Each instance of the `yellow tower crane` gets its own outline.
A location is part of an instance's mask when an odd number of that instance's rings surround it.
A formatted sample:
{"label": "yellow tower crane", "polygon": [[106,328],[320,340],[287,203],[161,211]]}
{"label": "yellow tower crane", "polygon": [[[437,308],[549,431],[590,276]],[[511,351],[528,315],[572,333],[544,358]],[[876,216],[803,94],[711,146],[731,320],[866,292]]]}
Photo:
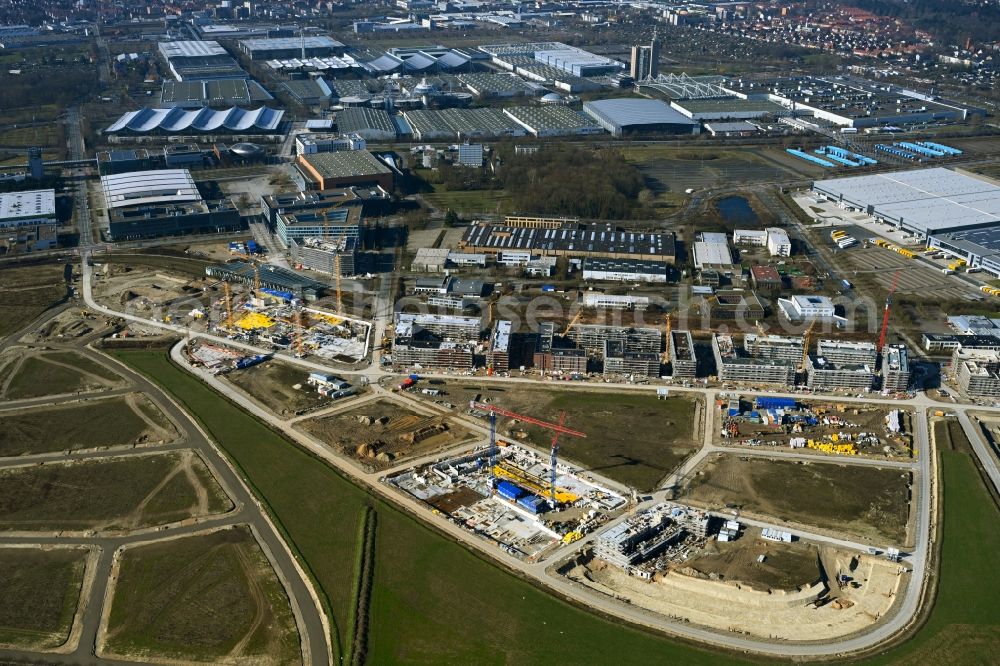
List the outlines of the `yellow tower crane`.
{"label": "yellow tower crane", "polygon": [[808,365],[808,358],[810,343],[814,327],[816,326],[817,319],[812,319],[803,336],[803,353],[800,368],[800,372],[806,372]]}
{"label": "yellow tower crane", "polygon": [[665,343],[664,350],[661,361],[664,365],[670,362],[670,350],[672,330],[671,313],[668,313],[665,321]]}
{"label": "yellow tower crane", "polygon": [[566,337],[569,333],[571,329],[576,325],[582,316],[582,309],[577,311],[577,312],[570,322],[566,326],[561,335],[562,337]]}

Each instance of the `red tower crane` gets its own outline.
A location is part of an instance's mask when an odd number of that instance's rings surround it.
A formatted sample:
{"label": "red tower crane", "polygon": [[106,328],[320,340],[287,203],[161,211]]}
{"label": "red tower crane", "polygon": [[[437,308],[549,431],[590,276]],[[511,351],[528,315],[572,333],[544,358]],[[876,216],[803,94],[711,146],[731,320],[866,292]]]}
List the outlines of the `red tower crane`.
{"label": "red tower crane", "polygon": [[556,502],[556,489],[555,484],[558,447],[558,438],[560,434],[581,438],[588,437],[584,432],[571,429],[565,426],[565,413],[561,411],[559,423],[551,423],[532,417],[513,412],[493,405],[473,401],[469,403],[471,409],[490,413],[490,435],[489,460],[491,483],[493,479],[493,471],[495,464],[496,440],[496,429],[495,424],[497,415],[503,416],[538,426],[552,432],[550,466],[550,498],[554,507]]}
{"label": "red tower crane", "polygon": [[892,281],[887,294],[879,338],[877,346],[877,352],[880,353],[885,345],[888,331],[888,324],[893,295],[895,291],[901,271],[897,270],[893,277]]}

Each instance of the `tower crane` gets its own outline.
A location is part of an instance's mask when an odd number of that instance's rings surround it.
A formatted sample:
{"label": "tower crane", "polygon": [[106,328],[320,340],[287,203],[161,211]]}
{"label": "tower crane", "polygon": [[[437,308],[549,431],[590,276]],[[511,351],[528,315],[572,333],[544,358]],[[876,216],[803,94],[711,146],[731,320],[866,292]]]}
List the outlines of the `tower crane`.
{"label": "tower crane", "polygon": [[817,321],[815,318],[810,321],[809,325],[803,335],[803,353],[799,371],[803,373],[807,372],[809,350],[812,333]]}
{"label": "tower crane", "polygon": [[897,270],[894,275],[886,297],[885,306],[882,319],[880,333],[876,350],[880,354],[885,345],[887,336],[890,311],[893,300],[893,295],[896,289],[901,270]]}
{"label": "tower crane", "polygon": [[504,409],[491,404],[480,403],[473,401],[469,403],[471,409],[490,413],[490,437],[489,452],[490,482],[491,488],[494,484],[494,472],[496,452],[496,416],[500,415],[530,424],[536,425],[553,433],[550,455],[550,497],[553,507],[556,505],[556,489],[555,484],[558,447],[558,438],[560,434],[581,438],[588,437],[584,432],[571,429],[565,426],[565,413],[561,411],[559,423],[552,423]]}
{"label": "tower crane", "polygon": [[566,326],[561,335],[562,337],[566,337],[569,333],[571,329],[576,325],[582,316],[583,312],[582,309],[577,311],[577,312],[570,322]]}
{"label": "tower crane", "polygon": [[665,321],[665,342],[664,351],[660,362],[665,365],[671,362],[670,355],[671,338],[672,332],[671,313],[667,313]]}
{"label": "tower crane", "polygon": [[228,281],[223,281],[224,294],[226,310],[227,314],[226,325],[227,328],[232,328],[234,320],[232,305],[232,297],[230,285]]}

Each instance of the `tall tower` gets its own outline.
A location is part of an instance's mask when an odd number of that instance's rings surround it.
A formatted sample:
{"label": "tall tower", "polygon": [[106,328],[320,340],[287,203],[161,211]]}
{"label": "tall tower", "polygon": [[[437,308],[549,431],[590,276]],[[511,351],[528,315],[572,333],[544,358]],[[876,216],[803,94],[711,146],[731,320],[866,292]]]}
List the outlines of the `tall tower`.
{"label": "tall tower", "polygon": [[651,78],[656,78],[658,74],[658,65],[660,54],[660,43],[658,39],[658,30],[654,30],[654,34],[651,42],[649,48],[648,77]]}
{"label": "tall tower", "polygon": [[40,180],[44,178],[44,168],[41,148],[36,147],[28,148],[28,164],[30,177],[35,180]]}

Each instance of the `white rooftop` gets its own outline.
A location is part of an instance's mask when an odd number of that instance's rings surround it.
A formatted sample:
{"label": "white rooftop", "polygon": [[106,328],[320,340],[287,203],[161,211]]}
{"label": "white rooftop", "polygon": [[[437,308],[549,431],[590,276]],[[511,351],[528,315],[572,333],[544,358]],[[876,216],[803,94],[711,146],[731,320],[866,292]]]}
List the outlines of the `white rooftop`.
{"label": "white rooftop", "polygon": [[905,225],[923,232],[935,232],[1000,222],[1000,187],[983,179],[961,174],[945,168],[932,168],[834,179],[814,182],[814,189],[863,208],[872,206],[875,214],[894,220],[902,220]]}
{"label": "white rooftop", "polygon": [[159,49],[165,58],[203,57],[225,55],[229,53],[216,41],[195,41],[185,41],[163,42],[159,44]]}
{"label": "white rooftop", "polygon": [[728,244],[724,242],[700,241],[696,241],[694,245],[694,256],[696,267],[700,268],[704,266],[717,265],[730,265],[734,262]]}
{"label": "white rooftop", "polygon": [[50,217],[55,215],[54,189],[39,190],[18,192],[0,194],[0,220],[13,220],[31,217]]}
{"label": "white rooftop", "polygon": [[201,201],[201,196],[189,171],[185,169],[174,169],[133,172],[103,176],[101,182],[108,209],[159,203],[177,203]]}

